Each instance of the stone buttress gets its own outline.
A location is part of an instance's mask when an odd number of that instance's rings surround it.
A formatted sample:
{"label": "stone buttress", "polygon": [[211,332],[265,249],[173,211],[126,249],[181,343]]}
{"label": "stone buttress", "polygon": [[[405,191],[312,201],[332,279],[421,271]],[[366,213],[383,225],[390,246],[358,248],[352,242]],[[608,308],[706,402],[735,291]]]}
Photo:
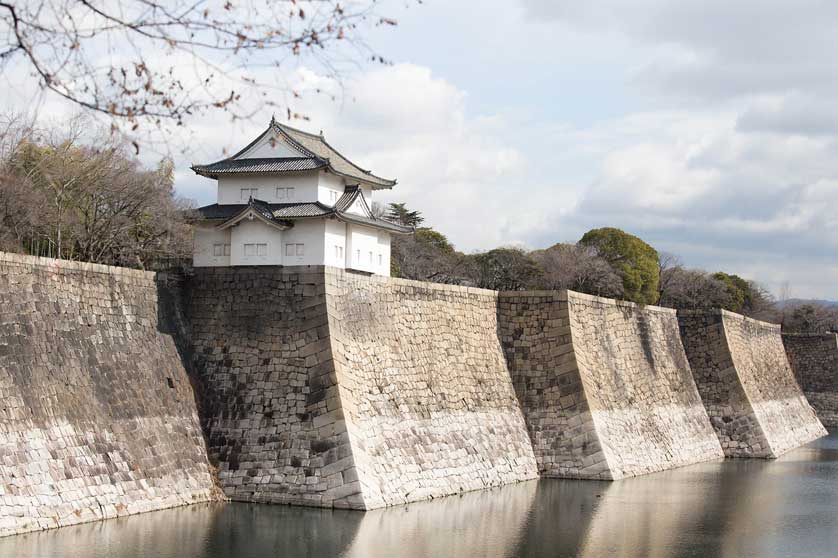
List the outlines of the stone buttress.
{"label": "stone buttress", "polygon": [[537,477],[535,459],[496,334],[495,292],[353,274],[332,268],[197,268],[190,290],[189,314],[195,346],[195,360],[204,388],[205,417],[211,459],[218,464],[220,482],[226,494],[235,500],[367,509],[438,497]]}
{"label": "stone buttress", "polygon": [[701,395],[726,456],[775,458],[790,450],[827,434],[795,379],[782,343],[779,325],[757,321],[725,310],[679,311],[678,315],[683,342]]}
{"label": "stone buttress", "polygon": [[696,388],[679,336],[674,310],[636,305],[567,291],[505,292],[499,294],[499,332],[512,378],[525,415],[541,475],[551,477],[594,478],[613,480],[724,457]]}

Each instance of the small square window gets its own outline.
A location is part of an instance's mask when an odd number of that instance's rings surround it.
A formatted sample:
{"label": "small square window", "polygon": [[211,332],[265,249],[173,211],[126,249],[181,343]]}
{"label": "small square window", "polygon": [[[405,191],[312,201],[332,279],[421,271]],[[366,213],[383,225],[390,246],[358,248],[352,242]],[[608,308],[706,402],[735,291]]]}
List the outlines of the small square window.
{"label": "small square window", "polygon": [[247,256],[255,256],[256,254],[256,245],[254,244],[244,244],[244,255]]}
{"label": "small square window", "polygon": [[223,255],[223,253],[224,249],[223,244],[214,244],[213,247],[213,256],[218,257]]}
{"label": "small square window", "polygon": [[285,247],[285,255],[288,257],[294,256],[295,252],[295,245],[293,244],[286,244]]}
{"label": "small square window", "polygon": [[286,197],[286,189],[284,188],[276,188],[276,198],[279,199],[285,199]]}
{"label": "small square window", "polygon": [[296,244],[296,255],[299,256],[303,256],[305,252],[304,248],[304,244]]}
{"label": "small square window", "polygon": [[286,197],[290,200],[294,199],[295,195],[295,190],[294,186],[286,189]]}
{"label": "small square window", "polygon": [[263,243],[259,243],[261,244],[257,244],[257,255],[260,256],[267,256],[267,244]]}
{"label": "small square window", "polygon": [[224,244],[223,249],[223,255],[226,256],[230,256],[231,254],[231,245],[229,244]]}

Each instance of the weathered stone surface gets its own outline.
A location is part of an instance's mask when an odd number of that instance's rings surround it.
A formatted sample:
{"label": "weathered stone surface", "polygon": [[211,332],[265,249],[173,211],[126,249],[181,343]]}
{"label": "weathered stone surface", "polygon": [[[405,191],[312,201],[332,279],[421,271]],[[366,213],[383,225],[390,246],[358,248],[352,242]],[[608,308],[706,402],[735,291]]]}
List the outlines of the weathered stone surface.
{"label": "weathered stone surface", "polygon": [[678,313],[683,342],[701,396],[726,455],[730,457],[756,457],[775,458],[790,450],[826,434],[794,377],[783,347],[779,326],[758,321],[724,310],[708,311],[682,311]]}
{"label": "weathered stone surface", "polygon": [[700,400],[680,339],[674,311],[653,307],[644,307],[567,291],[559,292],[505,292],[499,294],[499,331],[513,380],[523,409],[542,476],[617,479],[724,457]]}
{"label": "weathered stone surface", "polygon": [[0,253],[0,536],[165,508],[210,499],[213,487],[191,387],[174,342],[167,307],[159,302],[154,273]]}
{"label": "weathered stone surface", "polygon": [[832,333],[822,334],[782,334],[783,342],[794,374],[805,395],[823,424],[828,427],[838,427],[838,334]]}
{"label": "weathered stone surface", "polygon": [[237,267],[233,268],[197,268],[186,288],[186,307],[194,352],[193,360],[202,388],[202,413],[211,461],[217,465],[219,481],[226,495],[234,500],[362,509],[364,505],[334,367],[326,306],[324,267]]}
{"label": "weathered stone surface", "polygon": [[333,354],[343,407],[367,509],[425,499],[535,478],[537,474],[535,458],[497,335],[496,310],[497,292],[387,278],[377,276],[367,277],[327,268],[326,294]]}
{"label": "weathered stone surface", "polygon": [[447,495],[537,477],[535,461],[495,331],[496,293],[352,274],[329,268],[198,268],[189,286],[188,312],[196,366],[203,386],[203,411],[211,459],[218,464],[220,482],[228,497],[237,500],[367,509]]}

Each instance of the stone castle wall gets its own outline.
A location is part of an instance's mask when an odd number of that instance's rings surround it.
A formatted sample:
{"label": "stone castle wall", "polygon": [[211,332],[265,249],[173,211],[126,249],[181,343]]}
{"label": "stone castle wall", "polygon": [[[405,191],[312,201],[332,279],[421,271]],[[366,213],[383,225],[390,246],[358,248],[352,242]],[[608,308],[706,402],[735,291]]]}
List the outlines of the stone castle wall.
{"label": "stone castle wall", "polygon": [[365,277],[330,268],[326,270],[329,323],[335,364],[347,424],[367,508],[403,503],[520,481],[537,477],[536,464],[524,419],[508,374],[497,333],[496,314],[497,292],[379,277]]}
{"label": "stone castle wall", "polygon": [[567,291],[530,293],[501,293],[499,308],[500,332],[513,380],[525,413],[541,471],[546,476],[617,479],[723,457],[701,401],[679,338],[675,311],[654,307],[644,307]]}
{"label": "stone castle wall", "polygon": [[320,267],[227,267],[219,268],[197,268],[185,290],[186,310],[194,350],[193,363],[201,385],[202,414],[211,462],[217,464],[219,481],[226,495],[233,500],[363,509],[364,504],[343,412],[333,361],[327,313],[324,269]]}
{"label": "stone castle wall", "polygon": [[679,312],[679,318],[684,344],[701,394],[726,454],[732,457],[777,457],[790,450],[826,434],[795,379],[784,350],[778,325],[757,321],[725,310]]}
{"label": "stone castle wall", "polygon": [[776,328],[724,312],[680,314],[681,340],[674,311],[565,292],[519,292],[505,293],[363,275],[325,267],[233,267],[196,269],[179,290],[146,272],[0,254],[0,535],[118,516],[209,499],[214,493],[210,465],[216,466],[219,486],[231,500],[367,509],[427,499],[543,476],[618,479],[721,457],[720,440],[727,455],[775,456],[824,433],[791,374]]}
{"label": "stone castle wall", "polygon": [[838,427],[838,334],[832,333],[822,334],[783,334],[782,338],[788,358],[800,386],[822,423],[828,427]]}
{"label": "stone castle wall", "polygon": [[0,536],[155,510],[209,499],[214,491],[192,390],[173,338],[172,309],[159,298],[154,273],[0,253]]}
{"label": "stone castle wall", "polygon": [[234,500],[367,509],[442,496],[537,477],[535,461],[495,331],[495,292],[356,275],[329,268],[199,268],[188,287],[188,314],[194,346],[194,361],[203,386],[204,413],[211,460],[217,463],[222,489]]}

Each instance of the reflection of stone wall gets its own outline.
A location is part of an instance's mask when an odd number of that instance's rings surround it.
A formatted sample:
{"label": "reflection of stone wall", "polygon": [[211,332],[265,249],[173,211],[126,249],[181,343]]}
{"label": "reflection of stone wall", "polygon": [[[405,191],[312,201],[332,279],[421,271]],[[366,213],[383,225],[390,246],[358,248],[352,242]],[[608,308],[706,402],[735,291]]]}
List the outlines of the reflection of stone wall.
{"label": "reflection of stone wall", "polygon": [[326,289],[332,348],[344,413],[367,508],[409,502],[535,478],[537,474],[535,460],[520,407],[511,384],[496,330],[496,292],[378,277],[366,277],[328,268]]}
{"label": "reflection of stone wall", "polygon": [[172,336],[172,308],[160,301],[153,273],[0,253],[0,536],[155,510],[209,499],[213,489],[192,390]]}
{"label": "reflection of stone wall", "polygon": [[[537,480],[489,490],[469,493],[458,497],[418,503],[393,509],[374,511],[364,514],[352,544],[340,555],[347,558],[376,558],[477,557],[500,556],[533,556],[518,553],[516,548],[522,535],[533,515],[538,516],[533,504],[539,489]],[[553,528],[558,524],[558,517],[551,513],[550,517]],[[551,548],[549,556],[555,556],[555,548]],[[548,547],[540,547],[543,552]]]}
{"label": "reflection of stone wall", "polygon": [[829,427],[838,427],[838,334],[832,333],[822,334],[783,334],[783,341],[790,363],[801,388],[823,424]]}
{"label": "reflection of stone wall", "polygon": [[674,311],[653,307],[644,307],[576,293],[500,293],[499,306],[499,328],[513,380],[523,407],[542,475],[616,479],[723,457],[700,400],[680,340]]}
{"label": "reflection of stone wall", "polygon": [[754,320],[726,311],[687,311],[679,313],[682,337],[701,395],[726,455],[733,457],[776,457],[789,450],[826,434],[795,380],[782,344],[779,326]]}

